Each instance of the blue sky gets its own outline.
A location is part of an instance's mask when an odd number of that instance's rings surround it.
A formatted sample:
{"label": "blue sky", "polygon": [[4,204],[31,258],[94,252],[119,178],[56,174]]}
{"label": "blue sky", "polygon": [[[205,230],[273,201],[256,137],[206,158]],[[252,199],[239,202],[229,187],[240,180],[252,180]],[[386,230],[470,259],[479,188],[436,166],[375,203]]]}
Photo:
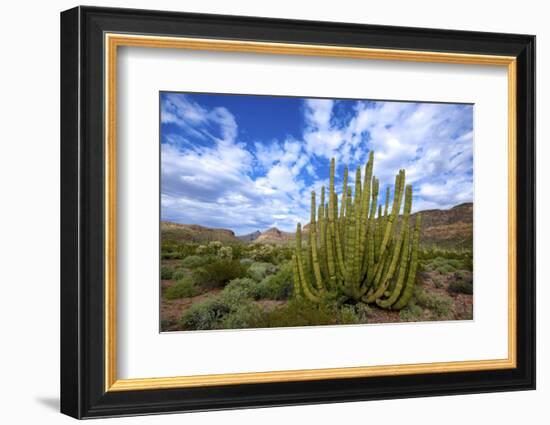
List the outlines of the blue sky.
{"label": "blue sky", "polygon": [[328,186],[329,160],[335,156],[337,165],[336,182],[341,183],[344,165],[353,170],[359,165],[364,165],[372,149],[375,157],[374,173],[380,180],[383,193],[400,168],[405,168],[407,183],[413,183],[413,211],[447,207],[473,200],[473,105],[328,99],[242,95],[192,94],[162,92],[160,96],[161,170],[161,220],[226,228],[241,234],[273,227],[293,232],[297,222],[308,223],[311,190],[319,193],[322,185]]}

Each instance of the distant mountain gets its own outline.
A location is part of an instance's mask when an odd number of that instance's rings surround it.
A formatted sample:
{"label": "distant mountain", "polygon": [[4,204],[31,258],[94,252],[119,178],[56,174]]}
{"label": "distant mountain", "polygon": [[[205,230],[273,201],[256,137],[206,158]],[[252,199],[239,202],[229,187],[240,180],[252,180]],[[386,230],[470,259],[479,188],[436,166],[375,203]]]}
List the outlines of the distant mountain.
{"label": "distant mountain", "polygon": [[[434,245],[444,248],[466,248],[471,249],[473,245],[473,203],[463,203],[446,210],[441,210],[437,209],[420,211],[422,216],[421,237],[421,244],[424,246],[430,246]],[[412,214],[411,227],[415,221],[416,213]]]}
{"label": "distant mountain", "polygon": [[285,244],[290,242],[294,240],[295,234],[290,232],[286,232],[282,231],[275,227],[273,227],[263,232],[258,236],[254,242],[258,243],[279,244]]}
{"label": "distant mountain", "polygon": [[189,225],[170,222],[161,222],[161,236],[163,241],[167,241],[171,240],[176,241],[204,242],[213,241],[219,241],[227,243],[241,242],[232,230],[220,228],[211,228],[194,224]]}
{"label": "distant mountain", "polygon": [[[473,240],[473,203],[464,203],[445,210],[438,209],[419,211],[422,215],[421,244],[426,247],[435,246],[443,248],[472,248]],[[281,245],[292,243],[295,238],[295,233],[282,231],[275,227],[268,229],[263,232],[257,231],[246,235],[236,236],[234,232],[228,229],[218,228],[211,228],[194,224],[190,225],[167,222],[161,222],[161,239],[166,240],[204,242],[217,240],[226,243],[260,243]],[[309,229],[309,224],[305,224],[302,229],[305,235]],[[416,213],[411,216],[411,226],[414,226]]]}
{"label": "distant mountain", "polygon": [[257,231],[248,234],[242,235],[237,236],[238,239],[245,242],[252,242],[256,240],[261,234],[262,233],[258,230],[255,230]]}

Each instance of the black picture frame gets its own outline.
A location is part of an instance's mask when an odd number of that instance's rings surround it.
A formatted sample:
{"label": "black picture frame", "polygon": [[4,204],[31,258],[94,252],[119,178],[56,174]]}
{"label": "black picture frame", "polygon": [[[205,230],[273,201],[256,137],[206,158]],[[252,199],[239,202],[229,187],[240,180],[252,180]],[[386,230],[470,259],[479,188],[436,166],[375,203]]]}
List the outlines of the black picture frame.
{"label": "black picture frame", "polygon": [[[229,16],[91,7],[78,7],[61,12],[61,412],[76,418],[82,418],[322,403],[535,389],[535,37],[531,35],[474,32]],[[291,43],[514,56],[517,60],[517,367],[512,369],[288,382],[111,392],[105,392],[104,291],[104,155],[104,32],[111,32]]]}

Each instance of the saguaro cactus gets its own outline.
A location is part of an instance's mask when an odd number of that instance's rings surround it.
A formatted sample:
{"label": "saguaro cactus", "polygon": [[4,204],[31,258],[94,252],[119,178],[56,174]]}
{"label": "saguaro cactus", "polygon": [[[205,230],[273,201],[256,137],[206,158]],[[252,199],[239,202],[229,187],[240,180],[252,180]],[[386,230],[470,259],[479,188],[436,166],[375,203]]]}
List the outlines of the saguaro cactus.
{"label": "saguaro cactus", "polygon": [[[361,168],[356,169],[354,192],[348,185],[348,168],[345,168],[340,206],[335,188],[335,160],[331,158],[328,194],[328,204],[325,204],[325,187],[322,187],[320,203],[317,209],[315,191],[311,195],[311,213],[307,249],[305,259],[302,244],[302,228],[298,223],[296,233],[296,249],[293,258],[295,296],[304,296],[314,302],[319,302],[327,291],[340,293],[354,300],[369,303],[375,303],[381,308],[400,309],[407,305],[411,297],[416,275],[421,217],[416,214],[416,222],[412,238],[409,222],[412,205],[412,185],[405,185],[405,170],[400,170],[396,176],[390,210],[390,187],[387,188],[384,209],[378,203],[379,181],[373,174],[374,155],[372,151],[365,167],[363,184],[361,180]],[[404,203],[402,216],[400,212],[404,197]]]}

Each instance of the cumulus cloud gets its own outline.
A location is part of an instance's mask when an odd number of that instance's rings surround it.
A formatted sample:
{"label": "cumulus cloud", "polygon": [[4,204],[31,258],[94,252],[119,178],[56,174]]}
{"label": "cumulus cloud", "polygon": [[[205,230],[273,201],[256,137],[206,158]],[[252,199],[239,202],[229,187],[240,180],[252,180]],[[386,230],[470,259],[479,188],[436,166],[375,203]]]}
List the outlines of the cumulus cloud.
{"label": "cumulus cloud", "polygon": [[199,95],[163,93],[161,100],[161,219],[233,229],[238,234],[274,226],[287,231],[293,230],[297,222],[308,222],[310,194],[313,189],[319,194],[322,185],[328,185],[328,166],[330,158],[335,157],[338,163],[337,183],[341,181],[343,164],[348,164],[351,170],[364,164],[371,150],[375,150],[375,173],[383,185],[393,183],[394,174],[401,168],[407,168],[407,181],[414,185],[414,209],[447,208],[473,199],[473,106],[402,102],[378,102],[320,99],[304,99],[303,105],[294,112],[300,116],[304,127],[290,135],[282,121],[279,138],[247,140],[242,134],[248,132],[243,117],[223,105],[223,98],[219,97],[221,106],[204,106]]}

